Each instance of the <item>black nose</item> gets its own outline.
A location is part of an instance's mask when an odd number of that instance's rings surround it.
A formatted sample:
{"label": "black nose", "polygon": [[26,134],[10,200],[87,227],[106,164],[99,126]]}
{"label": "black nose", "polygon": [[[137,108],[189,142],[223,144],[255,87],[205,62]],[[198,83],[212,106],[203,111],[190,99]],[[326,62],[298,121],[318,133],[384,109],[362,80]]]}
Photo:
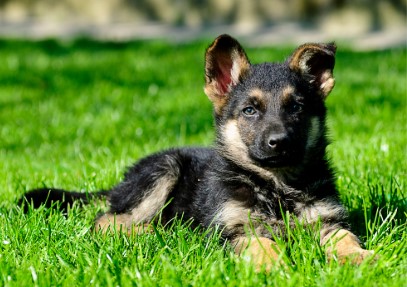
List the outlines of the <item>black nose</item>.
{"label": "black nose", "polygon": [[269,137],[268,141],[268,145],[271,149],[275,150],[279,149],[284,145],[287,140],[287,135],[283,133],[279,134],[274,134]]}

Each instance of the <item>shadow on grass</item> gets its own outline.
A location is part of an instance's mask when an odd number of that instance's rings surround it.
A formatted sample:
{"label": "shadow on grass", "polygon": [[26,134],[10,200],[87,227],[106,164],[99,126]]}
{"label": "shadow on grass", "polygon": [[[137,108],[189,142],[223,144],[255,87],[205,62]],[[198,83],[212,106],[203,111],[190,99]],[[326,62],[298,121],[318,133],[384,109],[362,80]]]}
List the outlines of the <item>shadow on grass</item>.
{"label": "shadow on grass", "polygon": [[356,207],[349,212],[349,221],[353,229],[359,236],[364,237],[368,236],[368,233],[375,231],[373,230],[368,230],[379,226],[390,218],[392,219],[389,227],[392,228],[402,223],[406,222],[407,208],[407,198],[403,196],[402,190],[399,184],[394,179],[390,181],[389,186],[385,186],[378,184],[371,184],[368,186],[369,192],[366,199],[361,197],[357,199]]}

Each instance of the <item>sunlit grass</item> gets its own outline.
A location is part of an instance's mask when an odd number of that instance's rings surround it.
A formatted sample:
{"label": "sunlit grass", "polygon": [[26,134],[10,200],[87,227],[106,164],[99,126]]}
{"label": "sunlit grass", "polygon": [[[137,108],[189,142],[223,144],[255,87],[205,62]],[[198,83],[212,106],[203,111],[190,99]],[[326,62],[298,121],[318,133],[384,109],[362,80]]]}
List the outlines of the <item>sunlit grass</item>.
{"label": "sunlit grass", "polygon": [[[0,41],[0,208],[0,285],[9,286],[192,286],[404,286],[407,266],[406,185],[407,126],[406,111],[406,49],[364,53],[357,53],[339,48],[335,72],[337,85],[328,99],[330,137],[333,142],[328,151],[338,175],[337,183],[343,201],[349,212],[352,225],[367,247],[376,250],[380,256],[377,262],[357,267],[328,262],[318,244],[318,238],[310,230],[294,229],[289,244],[279,243],[286,252],[285,261],[288,268],[272,270],[269,274],[256,272],[247,261],[234,255],[229,245],[219,242],[219,234],[191,228],[177,220],[167,227],[158,226],[153,232],[131,237],[118,233],[106,236],[91,231],[93,219],[102,207],[91,205],[82,209],[76,206],[65,216],[55,211],[41,208],[24,215],[15,205],[15,201],[27,190],[35,187],[52,186],[75,190],[92,191],[109,188],[121,179],[125,167],[141,157],[155,151],[174,146],[189,145],[211,145],[213,138],[212,107],[203,93],[203,52],[208,42],[204,41],[181,45],[171,45],[160,42],[104,43],[82,40],[75,42],[54,42]],[[285,59],[291,50],[286,48],[247,49],[252,62]]]}

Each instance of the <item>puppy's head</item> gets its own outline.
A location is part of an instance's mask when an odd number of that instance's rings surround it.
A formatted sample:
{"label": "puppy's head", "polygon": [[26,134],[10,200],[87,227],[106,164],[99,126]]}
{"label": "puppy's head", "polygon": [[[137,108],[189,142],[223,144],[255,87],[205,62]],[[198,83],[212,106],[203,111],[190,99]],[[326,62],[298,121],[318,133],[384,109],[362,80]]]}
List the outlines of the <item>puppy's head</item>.
{"label": "puppy's head", "polygon": [[206,51],[205,76],[205,92],[214,105],[215,116],[217,128],[217,141],[218,147],[223,155],[245,168],[267,170],[284,167],[290,167],[300,164],[317,149],[325,149],[325,122],[325,109],[324,100],[331,91],[334,85],[333,70],[335,62],[335,52],[336,48],[334,44],[306,44],[298,47],[284,63],[265,63],[252,65],[240,44],[234,39],[227,35],[220,35]]}

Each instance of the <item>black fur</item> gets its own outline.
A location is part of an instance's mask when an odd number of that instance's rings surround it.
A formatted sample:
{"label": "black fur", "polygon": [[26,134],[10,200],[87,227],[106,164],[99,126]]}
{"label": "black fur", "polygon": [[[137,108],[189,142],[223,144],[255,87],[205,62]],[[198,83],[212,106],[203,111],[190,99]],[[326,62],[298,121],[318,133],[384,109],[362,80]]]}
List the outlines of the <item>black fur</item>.
{"label": "black fur", "polygon": [[[239,44],[233,38],[224,35],[219,37],[207,51],[206,80],[206,93],[215,105],[216,143],[214,148],[187,148],[173,149],[152,155],[140,161],[128,170],[123,181],[108,192],[111,215],[134,214],[143,218],[132,224],[142,224],[151,222],[151,217],[140,213],[148,213],[147,209],[137,210],[151,193],[158,192],[155,187],[160,180],[176,178],[176,182],[167,193],[165,202],[170,202],[162,212],[163,223],[178,215],[182,215],[184,219],[192,218],[194,223],[207,227],[217,224],[227,240],[243,236],[248,210],[253,218],[270,225],[277,234],[285,234],[282,213],[289,212],[300,218],[306,217],[303,211],[317,204],[323,207],[327,203],[327,211],[319,214],[323,224],[328,230],[336,228],[347,228],[345,211],[339,203],[334,174],[326,157],[327,138],[325,125],[326,111],[324,100],[334,83],[329,82],[333,67],[335,49],[333,45],[319,45],[300,47],[286,62],[251,65]],[[75,199],[87,200],[87,195],[45,188],[30,192],[24,197],[28,202],[33,201],[36,208],[40,202],[64,199],[64,205]],[[271,239],[271,234],[259,224],[256,228],[257,234]],[[261,94],[257,101],[250,95],[257,92]],[[165,205],[150,207],[158,212]],[[306,218],[312,224],[316,218]],[[336,210],[328,212],[332,205]]]}
{"label": "black fur", "polygon": [[172,149],[146,157],[130,168],[126,173],[123,181],[111,190],[109,195],[110,199],[110,212],[116,214],[129,212],[141,202],[146,195],[145,191],[149,190],[155,182],[157,178],[162,176],[167,173],[174,173],[179,179],[177,183],[168,196],[168,200],[172,199],[171,203],[163,210],[162,217],[165,222],[178,215],[184,214],[186,218],[194,217],[194,209],[192,205],[196,197],[196,193],[197,185],[211,159],[214,155],[213,149],[199,148],[184,148],[182,149]]}
{"label": "black fur", "polygon": [[42,205],[45,205],[45,207],[54,207],[66,212],[71,205],[75,202],[86,204],[91,200],[95,198],[106,196],[109,194],[109,191],[101,191],[93,193],[85,193],[81,192],[69,191],[53,188],[38,188],[27,193],[19,200],[18,205],[24,207],[24,211],[27,212],[28,210],[28,204],[34,208],[38,208]]}

